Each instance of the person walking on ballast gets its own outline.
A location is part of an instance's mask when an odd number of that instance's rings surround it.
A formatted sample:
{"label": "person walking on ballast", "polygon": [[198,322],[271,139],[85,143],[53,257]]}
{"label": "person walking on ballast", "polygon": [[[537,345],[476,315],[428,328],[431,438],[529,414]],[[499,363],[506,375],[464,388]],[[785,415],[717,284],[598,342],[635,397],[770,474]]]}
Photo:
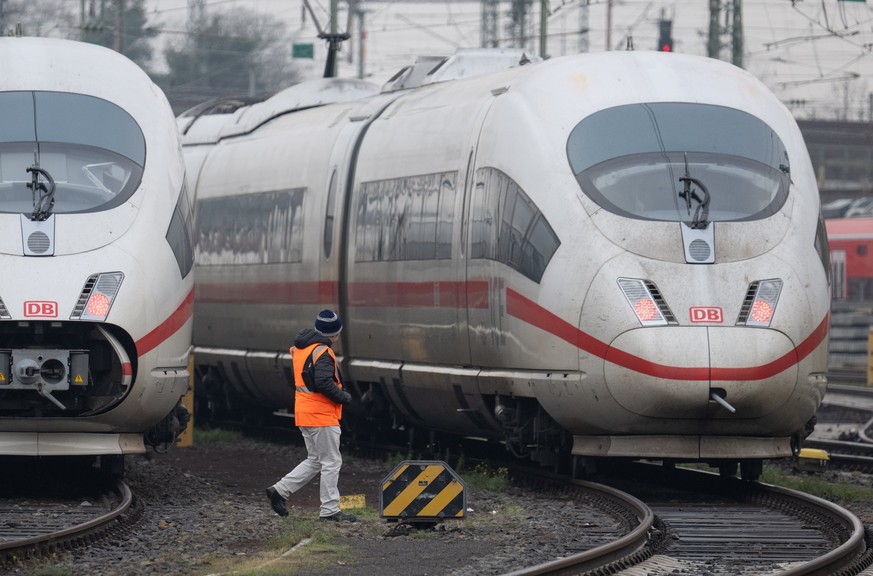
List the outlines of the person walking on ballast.
{"label": "person walking on ballast", "polygon": [[333,310],[323,310],[316,318],[314,327],[301,330],[295,338],[291,353],[295,391],[295,421],[304,439],[308,457],[277,482],[265,490],[273,510],[281,516],[289,515],[284,501],[320,473],[320,520],[356,522],[356,516],[339,511],[340,496],[337,484],[342,461],[340,445],[342,406],[351,402],[351,395],[343,389],[343,380],[331,345],[337,340],[342,329],[342,320]]}

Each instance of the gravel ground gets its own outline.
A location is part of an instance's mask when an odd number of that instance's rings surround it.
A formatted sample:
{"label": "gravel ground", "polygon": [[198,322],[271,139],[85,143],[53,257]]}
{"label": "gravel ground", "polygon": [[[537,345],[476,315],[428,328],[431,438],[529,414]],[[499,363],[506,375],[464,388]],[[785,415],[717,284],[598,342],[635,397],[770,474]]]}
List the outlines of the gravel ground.
{"label": "gravel ground", "polygon": [[[556,501],[510,489],[495,493],[467,486],[467,517],[462,520],[450,520],[426,530],[410,530],[379,517],[379,486],[394,465],[346,456],[340,479],[340,491],[345,495],[363,494],[367,506],[355,524],[318,522],[318,485],[315,480],[286,502],[291,515],[283,519],[274,514],[263,491],[305,456],[303,447],[246,440],[219,442],[188,448],[173,448],[169,453],[126,459],[126,481],[146,506],[145,516],[133,528],[91,547],[53,560],[18,567],[5,573],[35,575],[95,574],[104,576],[187,575],[242,573],[257,567],[260,574],[303,574],[312,575],[402,573],[409,575],[464,575],[503,574],[523,565],[531,565],[551,560],[555,543],[586,528],[586,521],[572,502]],[[281,555],[307,536],[312,541],[286,556]]]}
{"label": "gravel ground", "polygon": [[[568,502],[510,489],[495,493],[467,486],[467,519],[447,521],[430,530],[403,531],[378,516],[380,484],[393,465],[346,456],[339,484],[344,495],[363,494],[367,506],[355,524],[330,524],[318,521],[318,485],[315,481],[288,500],[289,517],[281,518],[273,513],[263,491],[305,456],[301,446],[243,440],[232,442],[216,442],[145,457],[128,457],[126,479],[134,492],[146,505],[146,514],[134,527],[85,550],[36,564],[20,566],[5,573],[50,576],[89,574],[108,576],[260,574],[340,575],[344,574],[467,575],[500,574],[553,559],[555,548],[573,549],[572,534],[583,533],[602,520]],[[830,481],[871,486],[870,475],[829,471],[824,476]],[[873,507],[866,503],[853,506],[864,524],[873,524]],[[310,538],[310,542],[283,556],[303,538]]]}

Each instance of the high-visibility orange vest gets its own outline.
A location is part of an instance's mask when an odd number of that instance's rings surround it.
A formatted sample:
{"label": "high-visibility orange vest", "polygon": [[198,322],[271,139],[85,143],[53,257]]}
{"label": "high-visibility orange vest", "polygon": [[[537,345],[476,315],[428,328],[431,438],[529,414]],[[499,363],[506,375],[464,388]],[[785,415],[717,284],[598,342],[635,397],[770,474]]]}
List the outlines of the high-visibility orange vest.
{"label": "high-visibility orange vest", "polygon": [[338,371],[336,356],[331,348],[324,344],[316,343],[301,349],[292,346],[290,352],[292,360],[295,388],[295,422],[297,426],[317,427],[326,426],[338,426],[342,415],[342,405],[335,403],[322,394],[308,388],[303,379],[303,369],[307,359],[311,354],[313,365],[325,351],[334,359],[334,383],[342,389],[342,386]]}

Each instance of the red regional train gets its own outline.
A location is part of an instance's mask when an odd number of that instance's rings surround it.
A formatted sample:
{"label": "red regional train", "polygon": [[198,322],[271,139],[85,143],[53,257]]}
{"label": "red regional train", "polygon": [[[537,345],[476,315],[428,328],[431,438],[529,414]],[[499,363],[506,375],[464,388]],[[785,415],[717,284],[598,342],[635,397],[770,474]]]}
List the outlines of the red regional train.
{"label": "red regional train", "polygon": [[873,218],[844,218],[825,220],[830,247],[833,276],[833,294],[835,299],[855,301],[866,301],[873,300]]}

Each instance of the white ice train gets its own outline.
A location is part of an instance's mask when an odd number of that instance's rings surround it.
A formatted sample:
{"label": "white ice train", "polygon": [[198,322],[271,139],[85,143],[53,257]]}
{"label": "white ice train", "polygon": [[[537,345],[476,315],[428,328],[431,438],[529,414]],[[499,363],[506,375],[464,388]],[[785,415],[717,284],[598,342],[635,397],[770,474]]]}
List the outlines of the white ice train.
{"label": "white ice train", "polygon": [[345,321],[340,348],[345,371],[371,422],[442,431],[503,441],[509,450],[549,465],[562,456],[706,461],[756,478],[763,459],[790,456],[809,432],[826,387],[830,295],[828,253],[816,181],[803,139],[791,114],[763,84],[741,69],[713,59],[655,52],[610,52],[533,61],[520,52],[469,51],[406,68],[381,89],[357,80],[328,79],[299,84],[257,104],[202,106],[179,117],[190,185],[195,189],[195,363],[210,410],[232,409],[241,400],[276,408],[290,408],[288,348],[295,333],[326,307],[337,308]]}
{"label": "white ice train", "polygon": [[145,452],[145,445],[171,443],[184,415],[178,405],[188,386],[193,304],[192,210],[186,188],[181,146],[175,119],[165,96],[138,66],[112,50],[88,44],[54,39],[0,37],[0,311],[0,455],[37,456],[100,456],[117,466],[124,454]]}

